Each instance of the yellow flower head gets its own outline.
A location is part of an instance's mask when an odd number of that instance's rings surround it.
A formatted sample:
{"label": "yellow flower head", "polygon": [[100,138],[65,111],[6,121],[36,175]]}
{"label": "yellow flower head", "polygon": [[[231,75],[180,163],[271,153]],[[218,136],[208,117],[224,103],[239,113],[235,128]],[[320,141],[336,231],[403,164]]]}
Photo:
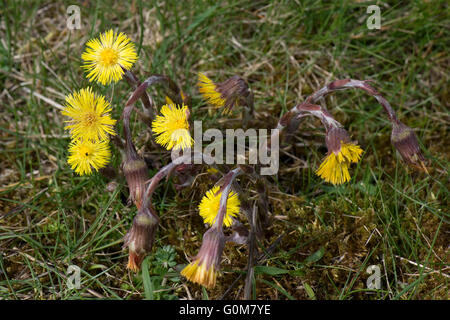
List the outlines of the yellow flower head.
{"label": "yellow flower head", "polygon": [[208,269],[205,262],[200,264],[198,260],[195,260],[188,265],[181,271],[181,275],[185,277],[190,281],[204,286],[208,288],[211,288],[215,286],[218,272],[214,269],[214,265],[212,265]]}
{"label": "yellow flower head", "polygon": [[71,142],[69,146],[69,152],[68,163],[74,171],[80,175],[89,175],[92,173],[92,169],[98,170],[106,166],[109,161],[111,155],[108,143],[108,141],[101,141],[93,142],[95,141],[83,140],[79,139]]}
{"label": "yellow flower head", "polygon": [[129,70],[138,58],[134,45],[125,34],[121,33],[118,34],[111,29],[100,35],[99,39],[95,38],[88,41],[86,45],[87,47],[85,51],[82,55],[84,62],[83,68],[88,72],[87,78],[91,81],[95,80],[104,85],[121,80],[124,73],[124,69]]}
{"label": "yellow flower head", "polygon": [[180,108],[174,105],[164,105],[161,109],[161,115],[158,115],[152,123],[152,130],[156,137],[156,142],[164,147],[168,150],[174,149],[185,149],[191,147],[193,143],[193,140],[189,132],[189,127],[188,118],[189,112],[188,107],[184,105]]}
{"label": "yellow flower head", "polygon": [[[205,223],[213,225],[217,217],[218,212],[219,212],[221,193],[216,194],[220,188],[219,186],[215,186],[210,190],[206,192],[206,194],[201,201],[199,207],[199,212]],[[236,217],[239,212],[240,208],[240,202],[237,194],[232,190],[229,194],[227,201],[227,211],[223,221],[223,224],[228,227],[232,225],[232,217]]]}
{"label": "yellow flower head", "polygon": [[343,143],[341,140],[340,149],[338,152],[329,152],[329,153],[321,164],[319,168],[315,173],[326,181],[335,184],[341,184],[346,182],[350,180],[350,175],[348,169],[351,163],[357,163],[360,159],[360,157],[363,151],[359,146],[351,143]]}
{"label": "yellow flower head", "polygon": [[224,106],[225,102],[225,98],[222,98],[222,94],[218,91],[217,85],[211,80],[208,77],[201,73],[199,73],[198,76],[198,82],[197,84],[199,88],[199,91],[208,102],[218,107],[220,107]]}
{"label": "yellow flower head", "polygon": [[102,95],[95,95],[90,87],[71,94],[66,97],[66,106],[62,113],[64,115],[68,116],[72,119],[65,122],[70,123],[64,128],[71,130],[72,137],[75,139],[81,138],[85,140],[91,140],[96,141],[108,139],[108,134],[115,135],[113,128],[116,121],[110,117],[109,113],[111,110],[110,104],[105,99]]}

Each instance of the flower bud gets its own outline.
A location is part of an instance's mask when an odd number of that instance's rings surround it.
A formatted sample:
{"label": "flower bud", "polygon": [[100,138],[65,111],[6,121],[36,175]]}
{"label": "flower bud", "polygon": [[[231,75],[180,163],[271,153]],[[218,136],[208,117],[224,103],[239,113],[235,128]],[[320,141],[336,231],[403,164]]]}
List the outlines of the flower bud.
{"label": "flower bud", "polygon": [[139,270],[142,262],[146,255],[151,251],[154,239],[156,229],[159,223],[159,218],[148,208],[143,207],[138,212],[136,216],[134,217],[132,226],[129,232],[124,236],[124,247],[129,247],[129,258],[127,268],[135,272]]}
{"label": "flower bud", "polygon": [[391,141],[394,146],[401,156],[404,162],[414,167],[428,172],[424,164],[425,159],[420,150],[418,140],[413,130],[407,126],[400,122],[393,124],[393,127],[391,135]]}
{"label": "flower bud", "polygon": [[218,272],[220,268],[220,261],[223,251],[225,243],[225,237],[222,231],[213,227],[206,231],[203,237],[203,241],[199,252],[193,261],[181,271],[181,275],[182,275],[192,282],[200,284],[206,287],[211,288],[215,286]]}
{"label": "flower bud", "polygon": [[210,79],[204,75],[205,74],[200,73],[198,83],[199,91],[208,102],[218,107],[224,107],[224,112],[231,111],[235,104],[240,102],[241,99],[245,99],[250,95],[250,91],[248,86],[246,82],[240,77],[236,75],[221,83],[216,84]]}

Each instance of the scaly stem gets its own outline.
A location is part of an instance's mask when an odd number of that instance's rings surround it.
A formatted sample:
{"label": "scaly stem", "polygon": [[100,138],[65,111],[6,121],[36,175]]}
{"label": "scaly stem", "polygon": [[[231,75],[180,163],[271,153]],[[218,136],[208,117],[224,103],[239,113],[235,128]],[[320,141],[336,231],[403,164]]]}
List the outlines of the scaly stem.
{"label": "scaly stem", "polygon": [[218,228],[218,230],[222,230],[223,225],[223,221],[225,217],[227,209],[227,204],[228,196],[231,190],[231,187],[232,183],[237,176],[242,173],[241,169],[242,168],[238,167],[229,172],[223,179],[223,184],[221,188],[221,192],[220,205],[218,215],[214,225],[214,227]]}
{"label": "scaly stem", "polygon": [[[154,116],[155,111],[154,108],[153,101],[150,97],[145,91],[141,96],[141,100],[145,108],[149,114],[147,115],[146,116],[152,119]],[[128,83],[133,89],[137,89],[141,84],[139,80],[135,75],[135,74],[128,70],[123,69],[125,70],[125,75],[124,73],[125,78]]]}
{"label": "scaly stem", "polygon": [[[279,135],[282,130],[288,127],[290,131],[297,129],[299,119],[305,116],[310,115],[320,118],[327,131],[332,127],[341,127],[341,124],[335,120],[329,112],[323,107],[316,105],[318,101],[327,95],[335,91],[354,88],[363,90],[375,98],[382,106],[387,115],[389,120],[393,125],[397,125],[400,123],[393,109],[387,100],[375,89],[368,84],[369,80],[341,79],[330,83],[318,90],[311,95],[303,102],[295,106],[281,117],[276,128],[280,131],[275,131],[271,136]],[[270,144],[269,146],[266,141],[261,147],[270,149]]]}
{"label": "scaly stem", "polygon": [[192,163],[192,159],[194,163],[203,158],[207,158],[210,163],[214,159],[202,153],[194,152],[192,154],[184,155],[177,158],[159,170],[150,180],[145,192],[144,199],[145,205],[149,204],[153,193],[156,189],[160,181],[165,177],[169,175],[180,165],[184,164],[189,161]]}
{"label": "scaly stem", "polygon": [[342,80],[336,80],[328,84],[311,95],[301,104],[296,107],[298,107],[304,104],[314,104],[328,94],[335,91],[349,89],[354,88],[363,90],[370,95],[371,95],[381,104],[385,111],[391,123],[399,123],[395,113],[388,101],[375,89],[368,84],[369,80],[340,79]]}
{"label": "scaly stem", "polygon": [[127,106],[132,105],[141,97],[146,94],[146,89],[151,86],[158,83],[165,85],[169,89],[168,93],[169,97],[177,104],[180,105],[184,102],[181,95],[181,91],[178,86],[170,77],[163,75],[156,74],[151,76],[138,86],[126,104]]}

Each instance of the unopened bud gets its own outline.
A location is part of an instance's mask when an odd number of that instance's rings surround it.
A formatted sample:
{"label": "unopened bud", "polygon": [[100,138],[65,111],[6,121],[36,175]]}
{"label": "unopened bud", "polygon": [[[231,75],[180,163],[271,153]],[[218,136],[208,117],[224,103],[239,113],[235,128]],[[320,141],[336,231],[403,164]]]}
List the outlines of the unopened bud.
{"label": "unopened bud", "polygon": [[418,140],[413,130],[404,124],[399,122],[400,123],[394,123],[393,128],[391,135],[391,141],[394,146],[401,156],[403,160],[408,164],[414,167],[428,172],[424,163],[425,159],[420,150]]}
{"label": "unopened bud", "polygon": [[156,229],[159,223],[159,218],[148,208],[141,208],[135,217],[131,228],[124,238],[124,247],[129,247],[129,259],[127,268],[135,272],[139,270],[142,262],[145,257],[152,249]]}

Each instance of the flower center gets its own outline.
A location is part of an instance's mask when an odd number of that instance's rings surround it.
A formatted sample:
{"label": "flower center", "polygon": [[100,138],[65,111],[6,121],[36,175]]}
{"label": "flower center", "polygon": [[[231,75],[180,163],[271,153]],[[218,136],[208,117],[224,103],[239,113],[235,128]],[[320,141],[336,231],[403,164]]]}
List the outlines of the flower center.
{"label": "flower center", "polygon": [[174,129],[177,130],[182,129],[186,129],[186,124],[185,120],[176,120],[174,124],[173,125]]}
{"label": "flower center", "polygon": [[97,121],[97,117],[95,113],[89,113],[85,115],[84,120],[86,126],[91,126]]}
{"label": "flower center", "polygon": [[216,212],[216,216],[217,216],[220,208],[220,196],[218,200],[218,202],[217,200],[214,204],[214,212]]}
{"label": "flower center", "polygon": [[186,135],[187,131],[186,126],[186,124],[184,120],[175,120],[174,122],[170,124],[171,138],[176,140]]}
{"label": "flower center", "polygon": [[82,146],[79,150],[79,153],[81,157],[85,159],[89,158],[92,152],[92,150],[86,146]]}
{"label": "flower center", "polygon": [[100,53],[100,57],[101,63],[105,66],[111,66],[117,63],[118,59],[118,55],[116,51],[110,48],[106,48]]}

